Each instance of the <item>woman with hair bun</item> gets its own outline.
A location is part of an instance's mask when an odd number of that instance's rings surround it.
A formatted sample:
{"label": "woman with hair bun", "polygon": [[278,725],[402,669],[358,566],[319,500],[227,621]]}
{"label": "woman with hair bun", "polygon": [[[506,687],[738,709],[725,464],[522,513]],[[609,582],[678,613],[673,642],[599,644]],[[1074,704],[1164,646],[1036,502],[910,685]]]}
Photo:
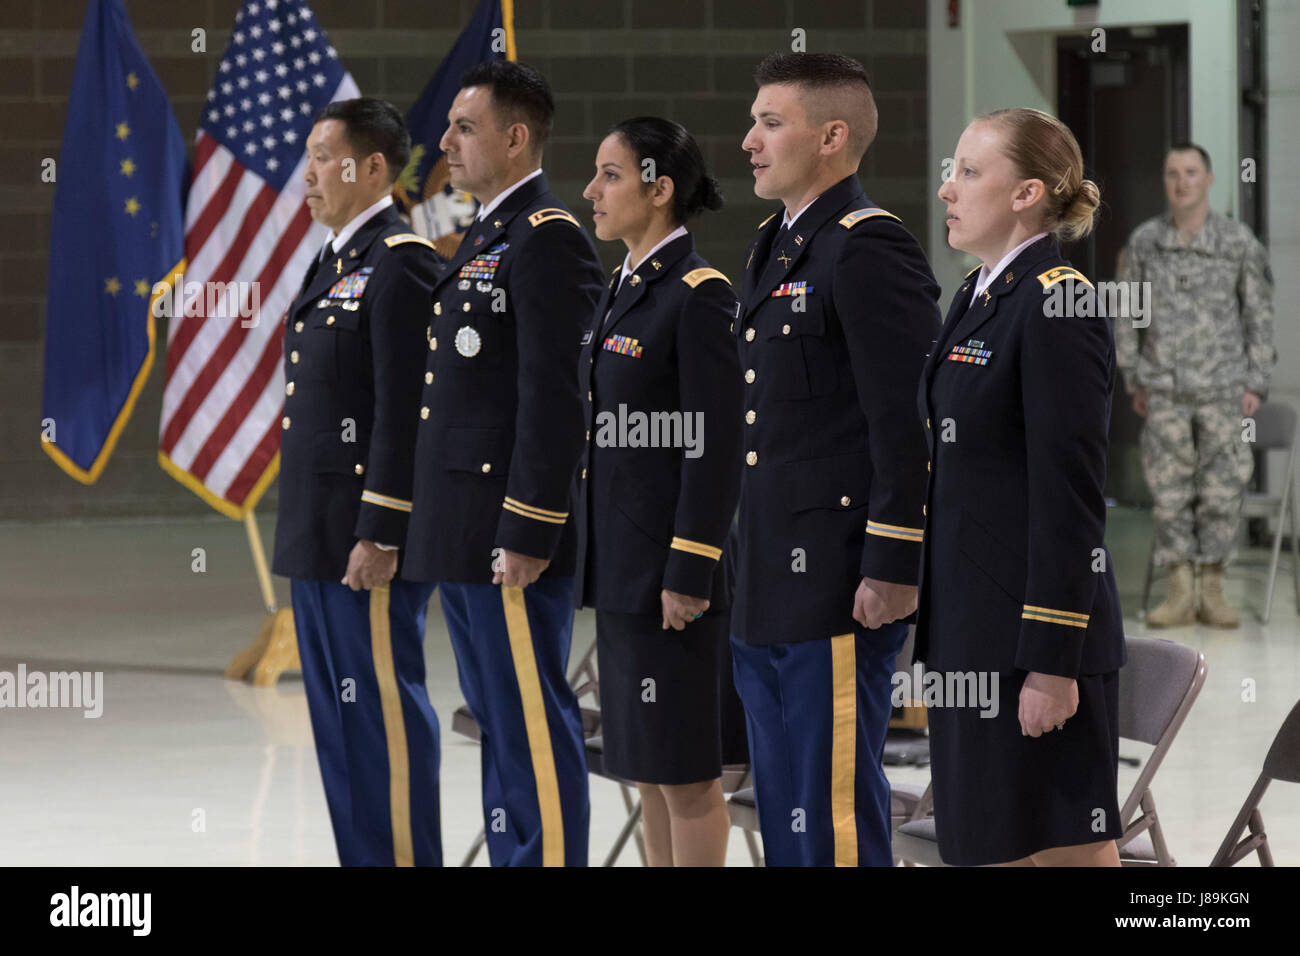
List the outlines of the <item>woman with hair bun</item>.
{"label": "woman with hair bun", "polygon": [[576,479],[574,510],[579,535],[576,604],[595,608],[605,772],[637,784],[641,796],[646,856],[651,865],[724,865],[730,821],[721,787],[722,705],[727,678],[728,594],[719,565],[739,496],[742,417],[740,364],[731,329],[739,305],[727,278],[698,255],[685,224],[705,209],[720,209],[722,199],[693,138],[679,125],[654,116],[621,122],[603,139],[595,159],[596,172],[583,194],[593,205],[595,234],[602,240],[622,240],[627,249],[584,334],[579,369],[580,391],[586,394],[587,446]]}
{"label": "woman with hair bun", "polygon": [[987,686],[988,695],[955,695],[930,710],[935,827],[941,856],[949,865],[1117,865],[1118,671],[1125,659],[1121,612],[1110,556],[1104,547],[1107,433],[1116,368],[1112,332],[1091,283],[1062,257],[1057,241],[1081,239],[1091,230],[1101,198],[1096,184],[1085,178],[1077,140],[1059,120],[1036,109],[1009,109],[976,118],[957,141],[953,173],[937,193],[947,206],[948,242],[983,261],[958,290],[923,373],[918,403],[931,455],[914,656],[944,677],[944,688]]}

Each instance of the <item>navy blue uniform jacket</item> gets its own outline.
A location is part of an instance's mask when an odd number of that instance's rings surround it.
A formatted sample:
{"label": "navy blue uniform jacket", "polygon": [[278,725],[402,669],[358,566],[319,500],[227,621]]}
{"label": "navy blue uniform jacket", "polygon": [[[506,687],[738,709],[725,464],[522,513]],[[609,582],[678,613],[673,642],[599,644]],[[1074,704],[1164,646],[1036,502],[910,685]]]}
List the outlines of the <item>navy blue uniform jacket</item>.
{"label": "navy blue uniform jacket", "polygon": [[425,334],[430,314],[429,293],[442,260],[428,241],[412,233],[390,206],[363,224],[341,252],[310,268],[303,287],[284,317],[285,395],[282,421],[278,505],[273,569],[276,574],[307,580],[340,581],[346,572],[348,555],[359,538],[400,546],[404,543],[411,504],[411,477]]}
{"label": "navy blue uniform jacket", "polygon": [[[659,613],[662,589],[711,600],[711,607],[725,607],[727,599],[719,564],[740,491],[741,381],[732,329],[738,302],[726,277],[695,253],[693,238],[686,234],[665,245],[624,281],[605,324],[621,269],[615,270],[585,332],[579,371],[585,402],[587,440],[574,495],[579,540],[576,603],[622,613]],[[686,438],[688,425],[695,450],[672,445]]]}
{"label": "navy blue uniform jacket", "polygon": [[418,417],[414,502],[403,573],[412,580],[490,584],[495,548],[551,560],[546,575],[567,576],[574,572],[575,536],[569,513],[570,488],[583,444],[584,429],[577,368],[581,337],[604,283],[601,266],[589,236],[549,189],[544,174],[521,185],[466,236],[433,290],[433,318],[425,353],[422,390],[413,410]]}
{"label": "navy blue uniform jacket", "polygon": [[763,223],[747,254],[742,317],[737,323],[744,389],[744,461],[732,633],[751,645],[801,642],[854,632],[853,601],[862,577],[912,585],[917,582],[926,468],[925,441],[914,420],[914,397],[926,353],[939,329],[938,286],[920,247],[895,216],[872,205],[853,175],[826,190],[796,221],[780,249],[771,249],[780,227],[780,213]]}
{"label": "navy blue uniform jacket", "polygon": [[1048,236],[1026,248],[971,304],[976,272],[972,272],[954,297],[940,337],[927,361],[918,406],[932,457],[914,657],[936,670],[1032,671],[1069,677],[1116,671],[1125,660],[1121,611],[1110,555],[1104,548],[1107,435],[1116,365],[1112,333],[1091,284],[1062,258],[1055,242]]}

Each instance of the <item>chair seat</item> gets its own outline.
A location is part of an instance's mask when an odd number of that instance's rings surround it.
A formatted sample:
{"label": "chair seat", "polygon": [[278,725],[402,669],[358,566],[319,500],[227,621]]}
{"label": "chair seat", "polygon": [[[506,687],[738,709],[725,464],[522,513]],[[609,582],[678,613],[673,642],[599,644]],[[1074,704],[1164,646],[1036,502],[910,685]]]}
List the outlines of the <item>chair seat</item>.
{"label": "chair seat", "polygon": [[481,731],[467,704],[462,705],[453,712],[452,719],[452,731],[475,741],[481,741]]}
{"label": "chair seat", "polygon": [[732,825],[751,832],[759,832],[759,826],[753,787],[736,791],[728,800],[727,805]]}
{"label": "chair seat", "polygon": [[1119,850],[1121,864],[1144,865],[1157,865],[1159,860],[1152,842],[1147,834],[1143,833],[1134,838]]}
{"label": "chair seat", "polygon": [[934,817],[928,817],[903,824],[893,833],[893,855],[898,858],[922,865],[935,867],[946,866],[939,854]]}

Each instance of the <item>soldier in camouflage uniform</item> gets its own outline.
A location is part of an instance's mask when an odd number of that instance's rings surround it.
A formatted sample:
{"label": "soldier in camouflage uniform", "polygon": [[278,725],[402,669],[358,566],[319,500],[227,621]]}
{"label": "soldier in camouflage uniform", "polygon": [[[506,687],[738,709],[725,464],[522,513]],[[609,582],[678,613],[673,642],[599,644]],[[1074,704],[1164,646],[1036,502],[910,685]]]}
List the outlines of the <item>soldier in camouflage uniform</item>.
{"label": "soldier in camouflage uniform", "polygon": [[[1141,440],[1142,468],[1154,499],[1155,564],[1170,568],[1170,589],[1164,601],[1147,615],[1148,626],[1165,627],[1201,622],[1212,626],[1237,627],[1240,616],[1222,597],[1222,569],[1234,556],[1242,499],[1254,462],[1241,419],[1255,415],[1276,357],[1272,336],[1272,278],[1265,250],[1247,227],[1209,210],[1208,191],[1213,181],[1209,157],[1201,147],[1184,142],[1173,147],[1165,159],[1164,178],[1169,212],[1140,224],[1128,240],[1119,275],[1121,282],[1150,282],[1149,325],[1140,331],[1129,318],[1116,318],[1117,359],[1136,412],[1146,418]],[[1200,565],[1201,591],[1199,605],[1194,594],[1193,565]]]}

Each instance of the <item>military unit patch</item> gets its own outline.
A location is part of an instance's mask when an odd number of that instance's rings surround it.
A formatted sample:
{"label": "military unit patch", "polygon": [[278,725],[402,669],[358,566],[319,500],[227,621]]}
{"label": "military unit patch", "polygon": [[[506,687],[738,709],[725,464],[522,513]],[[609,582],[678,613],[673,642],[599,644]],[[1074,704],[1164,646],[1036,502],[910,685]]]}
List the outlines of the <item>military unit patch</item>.
{"label": "military unit patch", "polygon": [[801,280],[796,282],[784,283],[777,287],[770,295],[770,297],[777,297],[809,294],[814,291],[812,286],[807,284],[807,280]]}
{"label": "military unit patch", "polygon": [[359,299],[363,294],[373,269],[371,266],[366,266],[357,271],[345,276],[334,284],[326,294],[326,298],[339,299]]}
{"label": "military unit patch", "polygon": [[953,361],[981,365],[986,365],[993,352],[983,348],[985,342],[971,338],[964,346],[954,346],[947,359]]}
{"label": "military unit patch", "polygon": [[640,358],[642,354],[642,347],[637,339],[615,334],[609,336],[604,340],[603,349],[635,358]]}

